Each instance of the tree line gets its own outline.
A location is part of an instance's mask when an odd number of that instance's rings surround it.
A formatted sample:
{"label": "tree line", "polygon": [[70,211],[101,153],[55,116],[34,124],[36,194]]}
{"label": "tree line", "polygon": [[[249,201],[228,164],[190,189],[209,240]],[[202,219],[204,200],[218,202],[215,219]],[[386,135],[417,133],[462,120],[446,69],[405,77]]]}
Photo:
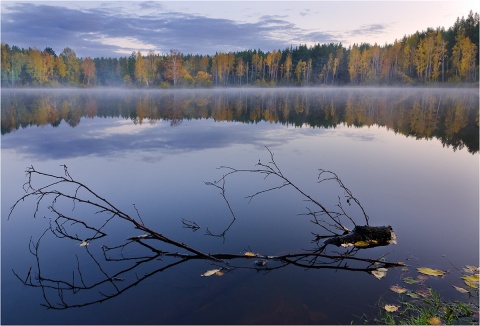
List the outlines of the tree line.
{"label": "tree line", "polygon": [[257,86],[332,85],[406,84],[478,82],[479,15],[471,10],[467,18],[458,18],[450,29],[432,28],[406,36],[392,44],[379,45],[355,44],[346,48],[341,43],[319,44],[309,47],[305,45],[267,52],[260,50],[249,50],[225,53],[218,52],[214,55],[203,55],[183,54],[173,49],[167,54],[133,52],[129,57],[109,58],[79,58],[73,49],[67,47],[58,56],[50,46],[42,51],[30,48],[26,49],[1,43],[1,86],[120,86],[143,87],[197,87],[253,85]]}

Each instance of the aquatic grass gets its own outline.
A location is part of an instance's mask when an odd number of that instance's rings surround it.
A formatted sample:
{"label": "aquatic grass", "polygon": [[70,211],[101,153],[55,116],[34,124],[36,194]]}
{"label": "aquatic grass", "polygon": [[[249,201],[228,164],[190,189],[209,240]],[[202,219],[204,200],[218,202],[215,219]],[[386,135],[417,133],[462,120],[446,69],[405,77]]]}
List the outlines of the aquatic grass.
{"label": "aquatic grass", "polygon": [[[405,296],[401,296],[399,301],[400,309],[393,313],[387,312],[382,307],[379,314],[373,321],[375,324],[396,325],[430,325],[439,323],[448,325],[457,324],[479,324],[478,317],[479,306],[478,301],[478,293],[474,296],[470,296],[464,301],[447,301],[443,300],[438,292],[432,290],[429,297],[408,301]],[[380,302],[380,306],[383,307],[385,305]],[[473,302],[468,300],[473,298]],[[440,320],[435,320],[436,317]]]}

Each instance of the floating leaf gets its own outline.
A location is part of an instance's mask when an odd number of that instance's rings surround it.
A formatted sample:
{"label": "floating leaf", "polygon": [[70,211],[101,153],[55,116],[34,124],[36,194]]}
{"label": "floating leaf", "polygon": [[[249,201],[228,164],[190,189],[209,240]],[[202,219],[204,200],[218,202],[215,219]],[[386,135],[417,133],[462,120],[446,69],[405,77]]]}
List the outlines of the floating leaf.
{"label": "floating leaf", "polygon": [[384,308],[387,312],[396,312],[400,306],[394,305],[385,305]]}
{"label": "floating leaf", "polygon": [[458,287],[454,285],[452,286],[458,291],[462,293],[469,293],[469,291],[461,287]]}
{"label": "floating leaf", "polygon": [[389,269],[383,268],[379,268],[371,272],[373,276],[374,275],[377,279],[381,279],[381,278],[385,277],[388,270]]}
{"label": "floating leaf", "polygon": [[84,241],[81,243],[80,244],[81,247],[88,246],[90,243],[88,241]]}
{"label": "floating leaf", "polygon": [[443,271],[429,268],[417,268],[418,272],[419,272],[426,275],[433,276],[443,276],[446,274]]}
{"label": "floating leaf", "polygon": [[221,271],[221,269],[212,269],[214,270],[209,270],[203,274],[199,275],[205,277],[211,276]]}
{"label": "floating leaf", "polygon": [[427,320],[429,325],[441,325],[442,323],[441,319],[437,317],[431,317]]}
{"label": "floating leaf", "polygon": [[347,248],[345,247],[350,247],[355,245],[352,243],[342,243],[341,246]]}
{"label": "floating leaf", "polygon": [[407,295],[410,297],[415,299],[420,297],[419,295],[413,292],[407,292]]}
{"label": "floating leaf", "polygon": [[473,275],[463,276],[462,279],[466,282],[464,283],[470,287],[475,288],[479,288],[479,274],[475,274]]}
{"label": "floating leaf", "polygon": [[425,289],[423,290],[417,290],[416,293],[417,294],[424,298],[427,297],[431,296],[432,294],[430,289]]}
{"label": "floating leaf", "polygon": [[478,272],[479,270],[480,272],[480,268],[478,267],[468,265],[467,264],[465,268],[463,268],[466,273],[468,273],[473,274]]}
{"label": "floating leaf", "polygon": [[394,292],[400,294],[407,292],[407,289],[404,288],[396,285],[394,285],[389,288],[389,289]]}
{"label": "floating leaf", "polygon": [[215,275],[219,276],[223,276],[224,274],[224,273],[220,271],[216,271],[218,272],[215,272]]}
{"label": "floating leaf", "polygon": [[404,282],[408,284],[415,284],[420,282],[420,280],[416,280],[411,277],[406,277],[408,278],[403,279]]}
{"label": "floating leaf", "polygon": [[252,252],[245,252],[244,256],[251,257],[255,257],[256,255]]}

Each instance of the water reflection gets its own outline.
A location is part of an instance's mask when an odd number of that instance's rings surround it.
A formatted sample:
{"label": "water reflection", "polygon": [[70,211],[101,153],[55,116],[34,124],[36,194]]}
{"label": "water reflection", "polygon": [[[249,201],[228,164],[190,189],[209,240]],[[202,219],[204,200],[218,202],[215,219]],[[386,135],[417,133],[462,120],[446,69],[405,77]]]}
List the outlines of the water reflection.
{"label": "water reflection", "polygon": [[212,119],[216,121],[230,121],[246,123],[253,123],[264,121],[286,125],[331,128],[341,124],[357,127],[379,125],[404,135],[425,139],[437,138],[445,145],[456,150],[466,147],[470,153],[477,153],[479,149],[479,99],[477,90],[471,89],[357,89],[280,89],[270,90],[248,89],[235,90],[233,89],[201,91],[195,90],[179,91],[75,90],[2,90],[1,132],[2,136],[23,127],[52,125],[57,127],[63,120],[73,128],[80,123],[82,118],[113,117],[128,119],[139,125],[147,123],[155,125],[159,121],[168,121],[171,126],[179,126],[184,120]]}

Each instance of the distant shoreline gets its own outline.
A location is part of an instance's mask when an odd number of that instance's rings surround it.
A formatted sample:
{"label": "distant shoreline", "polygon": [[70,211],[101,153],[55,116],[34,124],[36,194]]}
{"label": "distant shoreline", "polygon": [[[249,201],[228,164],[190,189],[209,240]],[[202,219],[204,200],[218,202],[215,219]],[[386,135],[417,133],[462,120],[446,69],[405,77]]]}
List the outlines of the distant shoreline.
{"label": "distant shoreline", "polygon": [[329,89],[412,89],[416,88],[421,89],[472,89],[476,88],[480,90],[480,86],[479,82],[471,83],[462,82],[460,83],[440,83],[424,84],[408,85],[404,84],[386,85],[355,85],[351,84],[341,85],[316,85],[294,86],[284,86],[280,85],[266,86],[256,86],[252,85],[244,86],[228,86],[224,87],[220,86],[204,87],[139,87],[117,86],[98,86],[90,87],[68,86],[63,85],[55,86],[38,86],[38,87],[30,85],[26,86],[22,86],[8,87],[2,86],[0,90],[118,90],[158,91],[157,90],[169,91],[176,90],[227,90],[272,89]]}

